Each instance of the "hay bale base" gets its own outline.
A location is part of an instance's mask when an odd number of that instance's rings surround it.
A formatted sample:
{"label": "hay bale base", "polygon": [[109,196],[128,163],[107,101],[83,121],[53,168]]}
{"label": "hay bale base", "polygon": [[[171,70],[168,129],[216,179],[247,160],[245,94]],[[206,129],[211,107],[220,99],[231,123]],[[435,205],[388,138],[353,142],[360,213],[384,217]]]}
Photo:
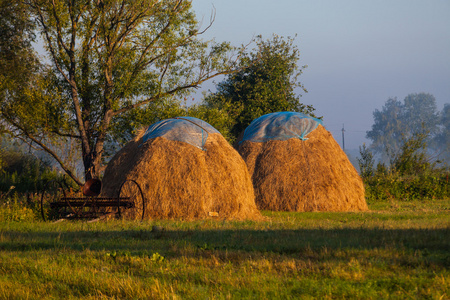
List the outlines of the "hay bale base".
{"label": "hay bale base", "polygon": [[368,209],[364,196],[364,186],[361,178],[340,147],[329,132],[320,124],[315,130],[308,134],[308,140],[304,141],[294,138],[284,141],[275,140],[262,143],[256,143],[245,141],[239,146],[239,151],[246,162],[253,181],[257,206],[261,210],[306,212],[307,211],[364,211]]}

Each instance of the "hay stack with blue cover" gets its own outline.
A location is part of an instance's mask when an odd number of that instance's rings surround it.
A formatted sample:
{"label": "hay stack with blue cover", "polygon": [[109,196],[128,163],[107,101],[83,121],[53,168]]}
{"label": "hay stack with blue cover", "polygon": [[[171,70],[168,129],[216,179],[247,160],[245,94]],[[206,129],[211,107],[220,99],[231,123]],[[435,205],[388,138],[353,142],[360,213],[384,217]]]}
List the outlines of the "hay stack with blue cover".
{"label": "hay stack with blue cover", "polygon": [[207,123],[199,119],[188,117],[181,117],[161,121],[154,124],[139,134],[113,157],[106,169],[103,180],[103,194],[107,196],[114,196],[121,183],[127,179],[132,179],[139,183],[146,199],[145,219],[182,219],[187,220],[207,218],[234,219],[260,219],[261,216],[255,204],[253,186],[245,163],[237,151],[231,147],[219,132]]}
{"label": "hay stack with blue cover", "polygon": [[257,206],[261,210],[284,211],[363,211],[368,209],[364,196],[364,186],[361,178],[343,151],[328,131],[321,125],[322,121],[300,113],[290,112],[280,112],[265,115],[253,121],[245,131],[243,139],[239,144],[239,151],[246,162],[253,181]]}

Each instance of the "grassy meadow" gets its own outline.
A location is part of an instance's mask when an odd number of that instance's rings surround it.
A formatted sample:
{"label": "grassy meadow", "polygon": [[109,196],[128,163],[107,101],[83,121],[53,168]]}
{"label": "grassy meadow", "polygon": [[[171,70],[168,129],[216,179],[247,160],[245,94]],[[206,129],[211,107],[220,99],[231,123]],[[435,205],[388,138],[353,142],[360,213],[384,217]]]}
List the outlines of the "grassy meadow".
{"label": "grassy meadow", "polygon": [[0,221],[0,299],[252,299],[450,299],[450,199],[402,202],[386,202],[371,204],[369,213],[303,213],[263,212],[266,221],[248,222],[207,220],[187,222],[177,221],[157,221],[133,222],[114,220],[91,223],[80,221],[67,221],[56,223],[46,223],[36,220]]}

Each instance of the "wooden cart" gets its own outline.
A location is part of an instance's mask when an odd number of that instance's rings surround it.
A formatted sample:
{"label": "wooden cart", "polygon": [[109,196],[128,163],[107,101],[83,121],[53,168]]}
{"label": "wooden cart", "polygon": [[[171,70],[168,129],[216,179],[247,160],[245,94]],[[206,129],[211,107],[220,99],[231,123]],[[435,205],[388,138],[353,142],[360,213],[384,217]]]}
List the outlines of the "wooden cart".
{"label": "wooden cart", "polygon": [[42,218],[46,221],[54,221],[64,219],[100,219],[109,217],[113,217],[137,220],[141,220],[144,218],[145,206],[145,199],[141,188],[137,182],[133,180],[127,180],[122,183],[118,189],[116,197],[99,197],[101,190],[101,181],[97,179],[92,179],[87,181],[82,190],[82,195],[76,195],[66,187],[66,189],[60,181],[52,181],[48,182],[41,196],[41,210]]}

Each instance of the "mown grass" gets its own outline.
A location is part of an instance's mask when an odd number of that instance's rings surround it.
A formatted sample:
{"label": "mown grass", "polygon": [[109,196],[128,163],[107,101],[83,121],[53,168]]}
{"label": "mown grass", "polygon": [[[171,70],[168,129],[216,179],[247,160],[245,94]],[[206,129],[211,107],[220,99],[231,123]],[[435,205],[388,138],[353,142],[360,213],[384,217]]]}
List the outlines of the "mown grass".
{"label": "mown grass", "polygon": [[[114,221],[92,223],[80,222],[45,223],[38,221],[0,221],[0,299],[78,298],[93,299],[294,299],[340,299],[450,299],[450,200],[432,200],[424,202],[387,202],[370,204],[371,211],[362,213],[284,213],[264,212],[267,220],[260,222],[245,222],[208,220],[189,222],[174,221],[136,222]],[[154,225],[162,227],[163,231],[151,231]]]}

